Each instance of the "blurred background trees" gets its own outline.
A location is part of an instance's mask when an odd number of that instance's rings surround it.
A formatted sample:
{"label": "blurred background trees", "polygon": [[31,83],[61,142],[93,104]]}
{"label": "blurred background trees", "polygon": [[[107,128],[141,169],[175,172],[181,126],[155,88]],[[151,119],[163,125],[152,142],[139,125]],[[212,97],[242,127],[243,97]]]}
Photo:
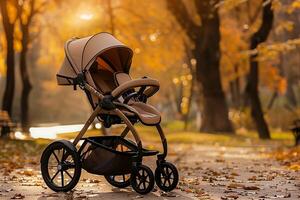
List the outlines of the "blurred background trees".
{"label": "blurred background trees", "polygon": [[2,36],[4,32],[4,36],[5,38],[6,62],[6,81],[2,105],[2,109],[8,112],[9,115],[12,115],[12,107],[15,89],[15,50],[14,45],[15,39],[14,41],[15,25],[16,23],[18,18],[19,12],[16,8],[17,8],[18,2],[16,1],[1,1],[0,4],[3,29]]}
{"label": "blurred background trees", "polygon": [[81,123],[89,116],[91,109],[83,93],[67,87],[60,87],[56,85],[55,75],[61,64],[64,54],[63,46],[65,41],[72,37],[82,37],[102,31],[110,32],[134,50],[132,73],[133,77],[150,76],[158,79],[162,83],[160,93],[151,99],[151,103],[163,112],[163,122],[170,123],[177,121],[185,122],[185,130],[191,130],[218,133],[222,132],[233,133],[246,129],[258,130],[260,138],[269,138],[269,130],[279,129],[286,130],[294,119],[299,118],[300,67],[299,50],[300,2],[296,0],[203,0],[167,0],[161,1],[139,0],[89,0],[85,1],[73,0],[56,1],[36,0],[1,0],[0,53],[0,91],[2,110],[6,110],[14,121],[19,123],[25,132],[30,126],[42,123],[59,123],[64,124]]}
{"label": "blurred background trees", "polygon": [[[260,138],[266,139],[270,139],[270,132],[267,124],[264,118],[264,114],[262,108],[261,102],[259,96],[259,92],[258,87],[259,81],[258,70],[259,64],[257,60],[258,52],[256,52],[250,55],[250,69],[248,73],[247,79],[246,92],[247,97],[250,101],[251,111],[251,115],[256,125]],[[254,50],[262,43],[266,41],[272,28],[273,24],[274,15],[272,5],[272,1],[264,0],[262,3],[262,7],[263,7],[261,24],[257,31],[253,33],[250,39],[250,50]]]}
{"label": "blurred background trees", "polygon": [[212,1],[199,1],[189,2],[196,4],[192,7],[195,7],[196,12],[200,18],[200,25],[195,23],[193,17],[192,19],[183,1],[178,0],[176,1],[167,1],[169,10],[172,12],[178,22],[182,27],[191,41],[191,52],[196,61],[196,68],[194,76],[195,76],[201,89],[201,93],[203,97],[203,116],[200,130],[206,132],[233,132],[233,129],[228,117],[228,109],[221,82],[220,69],[220,19],[217,6],[218,0]]}

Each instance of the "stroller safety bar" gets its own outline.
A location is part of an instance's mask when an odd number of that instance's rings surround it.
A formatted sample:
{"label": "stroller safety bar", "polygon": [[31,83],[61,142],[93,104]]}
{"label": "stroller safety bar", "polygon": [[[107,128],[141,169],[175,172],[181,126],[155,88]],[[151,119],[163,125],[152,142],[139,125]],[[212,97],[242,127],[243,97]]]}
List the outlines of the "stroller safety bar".
{"label": "stroller safety bar", "polygon": [[125,92],[131,89],[138,87],[144,86],[148,86],[149,88],[145,90],[144,94],[148,97],[152,96],[154,94],[158,91],[160,86],[158,81],[154,79],[148,78],[145,78],[141,79],[136,79],[129,81],[126,82],[119,86],[111,92],[111,94],[114,98],[118,98],[120,96]]}

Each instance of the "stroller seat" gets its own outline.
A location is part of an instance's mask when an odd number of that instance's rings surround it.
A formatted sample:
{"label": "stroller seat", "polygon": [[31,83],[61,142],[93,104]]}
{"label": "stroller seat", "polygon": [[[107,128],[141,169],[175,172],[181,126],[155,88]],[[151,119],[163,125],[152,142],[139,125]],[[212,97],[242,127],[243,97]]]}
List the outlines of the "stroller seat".
{"label": "stroller seat", "polygon": [[[130,108],[129,110],[135,113],[139,119],[143,124],[150,125],[155,125],[161,122],[161,116],[159,111],[158,111],[152,106],[148,104],[141,102],[130,100],[128,104],[128,105]],[[131,80],[132,80],[129,74],[120,72],[115,72],[114,75],[115,84],[118,86],[119,86]]]}
{"label": "stroller seat", "polygon": [[154,125],[160,123],[161,119],[161,115],[160,115],[159,111],[156,110],[153,106],[140,102],[132,102],[128,105],[135,111],[135,113],[143,124],[150,125]]}

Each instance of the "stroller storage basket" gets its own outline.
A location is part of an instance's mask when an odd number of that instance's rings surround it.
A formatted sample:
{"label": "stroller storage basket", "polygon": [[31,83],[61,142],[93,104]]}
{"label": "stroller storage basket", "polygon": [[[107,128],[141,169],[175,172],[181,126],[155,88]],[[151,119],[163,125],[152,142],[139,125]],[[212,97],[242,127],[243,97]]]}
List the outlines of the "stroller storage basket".
{"label": "stroller storage basket", "polygon": [[132,162],[132,157],[137,155],[137,146],[133,142],[118,136],[100,136],[98,137],[94,137],[84,138],[83,146],[81,154],[82,163],[82,167],[87,171],[94,174],[103,175],[117,175],[126,174],[131,172]]}

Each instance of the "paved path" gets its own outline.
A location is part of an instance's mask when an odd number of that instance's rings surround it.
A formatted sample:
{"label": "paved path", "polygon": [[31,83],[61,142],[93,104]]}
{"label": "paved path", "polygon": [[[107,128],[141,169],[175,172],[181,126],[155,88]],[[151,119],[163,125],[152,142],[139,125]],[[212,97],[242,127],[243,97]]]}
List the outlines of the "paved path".
{"label": "paved path", "polygon": [[[172,199],[176,200],[181,199],[220,199],[224,200],[228,199],[300,199],[300,172],[291,171],[280,165],[274,160],[271,159],[264,153],[270,150],[268,147],[227,147],[194,145],[176,145],[172,145],[170,153],[170,160],[175,161],[179,169],[181,180],[177,190],[169,194],[165,194],[156,189],[151,193],[142,197],[130,189],[120,189],[114,188],[107,183],[103,177],[91,175],[85,172],[82,174],[81,179],[74,191],[69,193],[55,193],[46,187],[42,180],[39,170],[39,165],[37,161],[31,160],[25,163],[25,167],[15,169],[11,171],[7,170],[0,170],[0,199],[9,199],[14,198],[35,200],[54,199],[113,199]],[[148,159],[144,162],[154,168],[155,159]]]}
{"label": "paved path", "polygon": [[184,190],[196,192],[199,199],[286,199],[300,199],[300,172],[292,171],[282,166],[276,161],[270,158],[267,152],[272,149],[266,146],[248,147],[224,147],[204,146],[194,145],[186,150],[182,150],[182,156],[178,159],[178,164],[182,179],[180,187]]}

